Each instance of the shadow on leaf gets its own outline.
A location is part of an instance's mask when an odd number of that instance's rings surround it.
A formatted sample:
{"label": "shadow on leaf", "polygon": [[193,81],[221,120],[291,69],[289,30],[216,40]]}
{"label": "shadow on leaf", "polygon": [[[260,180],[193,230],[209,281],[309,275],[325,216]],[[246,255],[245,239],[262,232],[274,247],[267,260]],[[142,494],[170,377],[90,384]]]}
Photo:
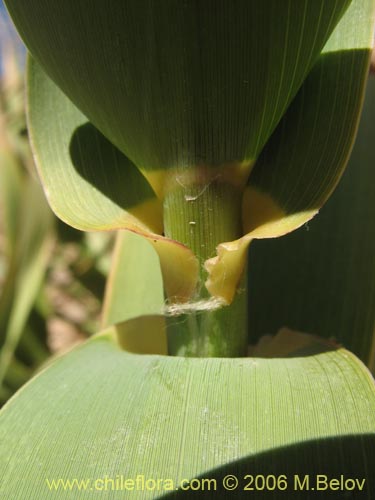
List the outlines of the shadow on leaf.
{"label": "shadow on leaf", "polygon": [[[299,499],[370,499],[375,497],[375,477],[373,473],[375,466],[375,434],[364,434],[355,436],[343,436],[309,441],[268,451],[254,456],[249,456],[216,469],[208,471],[196,478],[184,481],[184,487],[191,481],[191,491],[181,490],[157,497],[167,500],[177,499],[203,498],[270,499],[286,498]],[[231,491],[229,488],[234,486],[238,479],[238,486]],[[223,484],[229,485],[226,490]]]}

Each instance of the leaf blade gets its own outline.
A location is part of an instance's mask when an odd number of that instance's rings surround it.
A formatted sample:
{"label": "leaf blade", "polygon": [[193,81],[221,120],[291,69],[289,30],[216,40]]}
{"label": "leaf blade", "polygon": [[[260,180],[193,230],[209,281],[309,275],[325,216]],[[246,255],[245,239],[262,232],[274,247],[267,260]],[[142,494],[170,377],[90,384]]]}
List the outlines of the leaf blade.
{"label": "leaf blade", "polygon": [[334,335],[366,363],[373,359],[374,340],[374,258],[375,238],[373,222],[375,216],[373,201],[375,195],[373,178],[374,150],[372,146],[374,135],[373,119],[375,108],[375,80],[371,77],[368,82],[365,104],[358,135],[348,167],[336,190],[319,215],[305,227],[283,238],[276,240],[254,243],[249,254],[251,272],[249,281],[250,327],[254,341],[262,334],[273,331],[283,325],[316,333],[326,337]]}
{"label": "leaf blade", "polygon": [[[177,483],[179,479],[203,476],[222,478],[226,472],[251,467],[254,472],[267,473],[271,459],[276,473],[318,472],[322,466],[328,475],[343,471],[367,478],[367,491],[370,495],[375,487],[371,472],[375,458],[373,451],[375,395],[373,380],[360,362],[345,350],[339,350],[304,358],[282,359],[186,359],[151,355],[143,356],[120,351],[111,338],[113,334],[108,333],[94,339],[61,359],[36,378],[3,409],[0,420],[1,454],[7,464],[3,471],[3,493],[16,498],[62,498],[67,492],[47,490],[45,478],[98,478],[120,474],[129,478],[136,477],[140,469],[146,478],[168,477]],[[147,491],[144,498],[161,498],[163,491]],[[124,491],[110,491],[109,498],[123,498]],[[21,470],[29,480],[20,482],[16,479]],[[75,416],[67,411],[67,400],[75,409]],[[306,498],[306,491],[296,493],[296,498]],[[91,492],[81,491],[82,498],[90,498]],[[26,430],[24,425],[25,417],[31,423]],[[347,459],[349,450],[353,455],[353,461]],[[145,447],[154,451],[146,456]],[[17,433],[8,432],[9,424]],[[324,401],[325,411],[320,410]]]}

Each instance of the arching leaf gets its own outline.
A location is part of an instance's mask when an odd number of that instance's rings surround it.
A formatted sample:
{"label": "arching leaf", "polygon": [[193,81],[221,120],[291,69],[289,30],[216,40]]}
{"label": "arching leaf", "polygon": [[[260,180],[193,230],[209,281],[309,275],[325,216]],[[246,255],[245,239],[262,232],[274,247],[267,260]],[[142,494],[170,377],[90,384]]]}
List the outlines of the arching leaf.
{"label": "arching leaf", "polygon": [[348,167],[337,189],[317,217],[306,226],[288,236],[272,241],[257,242],[251,247],[249,261],[249,318],[252,343],[261,335],[274,331],[283,325],[310,331],[326,337],[334,336],[347,347],[352,350],[375,371],[375,339],[374,335],[375,315],[375,225],[375,180],[374,176],[375,152],[373,145],[375,137],[375,79],[370,76],[359,132]]}
{"label": "arching leaf", "polygon": [[8,8],[20,33],[31,53],[44,69],[100,131],[146,173],[154,171],[149,177],[156,191],[160,192],[167,177],[161,175],[164,169],[192,167],[203,164],[214,166],[236,162],[245,163],[248,170],[291,101],[351,0],[289,0],[285,2],[266,0],[260,3],[254,0],[210,0],[205,2],[170,0],[159,2],[151,0],[130,0],[107,5],[97,0],[89,4],[68,0],[55,5],[48,1],[7,0]]}
{"label": "arching leaf", "polygon": [[281,236],[301,226],[315,215],[333,191],[346,166],[355,136],[362,106],[365,84],[367,79],[373,36],[375,4],[372,0],[355,0],[351,4],[322,51],[315,64],[289,108],[261,153],[251,173],[243,198],[243,231],[245,236],[238,241],[220,244],[217,250],[218,256],[206,262],[206,267],[210,274],[206,286],[212,294],[221,296],[229,303],[232,299],[243,270],[248,246],[252,240]]}
{"label": "arching leaf", "polygon": [[[317,473],[340,479],[340,475],[360,480],[355,490],[356,495],[372,497],[375,491],[374,469],[375,463],[375,390],[373,380],[360,362],[345,350],[336,350],[305,357],[270,359],[199,359],[132,354],[120,350],[113,340],[114,333],[107,332],[60,359],[38,376],[3,408],[0,420],[0,492],[3,497],[17,500],[32,499],[94,498],[106,477],[108,486],[104,496],[109,499],[120,499],[142,494],[142,498],[190,498],[191,492],[176,491],[183,479],[204,478],[216,480],[215,498],[228,498],[228,492],[223,486],[223,478],[230,473],[237,476],[242,489],[250,482],[248,475],[286,475],[287,493],[298,499],[305,499],[309,491],[293,487],[296,474],[302,480],[308,474],[311,488],[316,488]],[[124,484],[125,479],[136,479],[140,474],[145,480],[170,479],[158,489],[126,491]],[[256,498],[268,498],[270,492],[259,491]],[[123,482],[116,488],[116,478]]]}

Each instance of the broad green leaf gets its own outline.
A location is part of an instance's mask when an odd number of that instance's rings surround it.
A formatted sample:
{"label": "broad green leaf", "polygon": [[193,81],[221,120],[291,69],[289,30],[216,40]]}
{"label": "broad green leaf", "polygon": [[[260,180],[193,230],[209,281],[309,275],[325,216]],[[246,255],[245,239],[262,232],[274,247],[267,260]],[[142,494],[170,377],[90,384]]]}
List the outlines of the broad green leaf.
{"label": "broad green leaf", "polygon": [[53,210],[62,220],[79,229],[88,230],[105,230],[129,227],[162,233],[161,207],[149,185],[133,163],[108,141],[87,119],[43,72],[31,58],[28,65],[28,109],[30,134],[39,173],[48,200]]}
{"label": "broad green leaf", "polygon": [[162,268],[167,296],[183,299],[190,296],[195,287],[198,270],[198,264],[192,252],[182,244],[161,236],[163,229],[161,202],[157,199],[151,187],[135,166],[99,132],[44,73],[34,61],[30,59],[28,71],[29,115],[30,133],[39,173],[48,200],[53,210],[62,220],[79,229],[94,230],[130,229],[146,237],[158,253]]}
{"label": "broad green leaf", "polygon": [[158,193],[164,190],[163,170],[167,168],[186,168],[203,164],[214,166],[237,163],[248,172],[251,165],[294,96],[333,30],[349,4],[351,0],[290,0],[284,3],[277,0],[237,0],[233,3],[226,0],[204,2],[169,0],[160,3],[149,0],[129,0],[122,2],[112,2],[110,6],[99,1],[87,5],[71,0],[66,0],[57,6],[48,1],[7,0],[7,6],[20,33],[34,58],[40,63],[47,73],[100,131],[148,175],[149,169],[154,172],[148,177]]}
{"label": "broad green leaf", "polygon": [[236,241],[219,245],[216,257],[205,263],[210,275],[206,285],[211,294],[222,296],[226,301],[231,302],[242,273],[248,247],[252,240],[281,236],[301,226],[315,215],[332,192],[344,170],[353,144],[362,106],[364,90],[368,72],[373,36],[375,4],[372,0],[354,0],[328,41],[296,96],[257,160],[250,175],[243,199],[243,229],[244,237]]}
{"label": "broad green leaf", "polygon": [[[31,65],[29,76],[30,127],[40,174],[52,207],[64,220],[82,229],[129,228],[144,234],[163,231],[161,202],[166,192],[206,176],[207,185],[217,177],[241,187],[255,162],[243,200],[243,238],[219,245],[216,256],[205,263],[209,275],[206,286],[210,293],[228,303],[232,301],[243,271],[248,245],[252,239],[280,236],[298,227],[313,216],[332,191],[346,163],[359,115],[372,38],[374,0],[343,2],[289,2],[285,13],[285,4],[271,0],[259,6],[256,2],[241,2],[234,8],[226,2],[216,4],[216,17],[188,1],[182,7],[172,0],[161,7],[146,1],[112,6],[103,18],[102,6],[93,6],[85,18],[85,31],[75,25],[83,7],[67,1],[56,10],[42,0],[28,12],[28,4],[10,2],[10,9],[33,54],[51,76],[104,134],[125,153],[126,157],[103,136],[35,64]],[[177,278],[169,269],[172,285],[165,282],[168,295],[185,301],[195,289],[198,264],[191,252],[167,240],[160,241],[150,237],[150,243],[157,242],[164,276],[168,274],[163,264],[166,259],[174,262],[174,268],[189,269]],[[123,19],[123,27],[142,16],[145,22],[134,31],[134,22],[130,23],[129,30],[115,31],[119,19]],[[146,25],[156,37],[138,38]],[[194,31],[186,32],[186,27],[198,16]],[[77,14],[69,25],[63,22],[68,14]],[[106,43],[95,46],[99,31]],[[198,61],[200,65],[192,78],[189,72]],[[169,57],[158,57],[158,52],[164,49]],[[251,29],[239,30],[245,20]],[[62,52],[62,39],[70,41]],[[172,32],[175,36],[174,43],[168,43]],[[149,71],[146,83],[144,76],[146,67]]]}
{"label": "broad green leaf", "polygon": [[[238,476],[240,488],[234,493],[234,498],[244,498],[243,487],[251,481],[247,474],[286,475],[287,492],[276,491],[274,498],[315,498],[315,493],[294,488],[295,475],[309,475],[311,488],[316,487],[316,474],[363,480],[363,494],[356,486],[355,498],[372,498],[375,493],[374,469],[375,465],[375,389],[373,380],[362,364],[350,353],[341,349],[305,357],[271,359],[194,359],[134,354],[120,350],[113,340],[114,331],[108,331],[58,360],[35,378],[4,407],[0,415],[0,496],[17,500],[96,498],[106,477],[108,486],[99,493],[106,499],[149,498],[194,498],[197,494],[175,490],[183,479],[202,478],[216,479],[217,490],[206,494],[208,498],[228,498],[230,494],[222,486],[223,477],[230,473]],[[136,479],[140,474],[145,479],[170,479],[159,488],[125,491],[124,479]],[[270,492],[258,491],[255,498],[270,498]],[[73,481],[71,488],[59,486],[59,480]],[[73,480],[87,481],[79,491]],[[116,491],[116,478],[122,482]],[[348,493],[340,490],[338,498]]]}
{"label": "broad green leaf", "polygon": [[250,333],[253,343],[261,335],[272,332],[284,325],[329,337],[335,336],[337,340],[352,350],[374,369],[375,349],[375,225],[375,174],[374,170],[375,158],[374,142],[375,138],[375,80],[372,76],[368,82],[365,104],[356,143],[347,170],[334,194],[318,216],[306,226],[292,234],[274,241],[256,242],[250,249],[249,274]]}
{"label": "broad green leaf", "polygon": [[[351,5],[331,36],[299,92],[271,138],[262,152],[249,179],[248,187],[270,196],[286,215],[319,209],[333,190],[346,165],[354,140],[359,120],[373,42],[374,14],[374,2],[370,0],[355,0]],[[245,214],[245,232],[251,231],[256,224],[252,223],[253,214]],[[249,199],[249,209],[253,208]],[[363,17],[369,21],[363,23]]]}
{"label": "broad green leaf", "polygon": [[158,255],[148,241],[134,233],[128,232],[118,232],[115,249],[113,254],[110,274],[107,282],[102,321],[104,327],[113,324],[122,322],[128,319],[143,315],[158,314],[162,312],[164,304],[163,282]]}
{"label": "broad green leaf", "polygon": [[[106,140],[35,64],[31,64],[29,75],[30,126],[40,174],[52,207],[67,222],[84,229],[130,228],[137,231],[163,232],[161,201],[166,191],[202,175],[184,167],[199,165],[204,170],[208,183],[218,176],[236,185],[241,185],[265,143],[265,147],[256,163],[243,198],[243,239],[218,247],[217,256],[205,263],[209,276],[206,286],[210,293],[228,303],[232,301],[243,270],[248,245],[252,239],[278,236],[297,228],[313,216],[332,191],[346,163],[358,120],[372,37],[374,1],[353,0],[342,18],[346,4],[288,2],[287,14],[280,19],[274,14],[285,5],[271,1],[255,9],[255,2],[242,3],[227,11],[225,2],[217,6],[217,17],[208,16],[188,3],[176,11],[174,2],[156,12],[155,3],[147,6],[153,29],[180,18],[181,10],[186,10],[183,28],[174,44],[164,46],[171,32],[164,30],[151,44],[146,39],[137,44],[138,34],[131,31],[118,35],[122,41],[111,53],[101,46],[92,58],[94,43],[82,45],[82,30],[60,23],[68,11],[78,13],[81,8],[66,1],[58,14],[55,8],[48,23],[36,18],[23,25],[24,10],[13,11],[36,57],[56,81],[99,128],[126,153],[127,158]],[[115,30],[118,15],[138,16],[146,6],[142,2],[108,8],[106,22],[96,26],[95,19],[101,7],[93,8],[85,19],[87,42],[96,30]],[[240,50],[234,51],[225,36],[215,37],[224,15],[231,30],[251,14],[251,35],[240,31]],[[193,81],[185,90],[186,73],[181,84],[180,65],[196,51],[195,44],[201,49],[197,60],[211,60],[199,70],[199,89]],[[186,276],[194,276],[194,258],[186,252],[192,268],[180,279],[173,279],[177,286],[167,288],[168,295],[187,299],[195,287],[195,280],[186,281]],[[202,13],[202,35],[194,45],[184,31],[189,18]],[[151,87],[143,88],[139,69],[134,54],[145,55],[151,76],[155,73]],[[65,52],[58,51],[60,40],[56,32],[72,31],[69,69],[61,71],[65,64]],[[118,78],[107,80],[117,56],[121,71],[124,54],[129,65],[124,78],[129,88],[124,89]],[[90,83],[86,86],[71,73],[84,54],[86,60],[80,75],[91,75]],[[179,254],[172,260],[180,262],[181,249],[164,240],[167,254]],[[274,41],[284,40],[271,50],[264,30],[271,28]],[[170,59],[148,57],[163,48],[172,51]],[[104,97],[109,88],[111,92],[111,103],[118,99],[115,113]],[[28,31],[33,22],[42,29],[29,38]],[[120,109],[121,116],[115,131],[110,129]],[[106,71],[99,71],[97,64],[106,57]],[[269,137],[292,100],[286,114],[267,143]],[[50,8],[44,1],[38,5],[47,14]],[[123,44],[123,37],[133,36],[132,43]],[[48,48],[40,42],[49,38],[53,40]],[[153,187],[154,191],[136,168],[142,171]],[[61,182],[69,195],[61,196]],[[222,66],[229,54],[233,63]],[[124,143],[117,135],[126,133]],[[174,126],[175,140],[168,127]],[[177,110],[182,103],[183,115]],[[137,92],[143,89],[142,100]],[[136,88],[133,79],[138,76]]]}

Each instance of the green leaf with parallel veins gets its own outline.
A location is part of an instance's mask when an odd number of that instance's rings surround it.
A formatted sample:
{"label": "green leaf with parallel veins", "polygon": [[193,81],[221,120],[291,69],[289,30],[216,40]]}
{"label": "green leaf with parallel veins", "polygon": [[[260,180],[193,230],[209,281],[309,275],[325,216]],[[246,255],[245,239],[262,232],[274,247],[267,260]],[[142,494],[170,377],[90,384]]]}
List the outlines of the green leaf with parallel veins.
{"label": "green leaf with parallel veins", "polygon": [[146,237],[156,250],[160,259],[166,291],[170,297],[188,298],[195,288],[198,264],[192,252],[186,247],[172,240],[158,236],[163,232],[162,205],[148,183],[133,163],[102,135],[43,72],[31,58],[28,70],[29,118],[30,134],[40,177],[50,204],[57,215],[67,223],[82,230],[99,230],[130,229]]}
{"label": "green leaf with parallel veins", "polygon": [[84,230],[115,229],[129,227],[158,232],[162,232],[161,209],[150,186],[132,162],[108,141],[87,119],[43,72],[31,58],[28,67],[28,109],[30,134],[40,177],[50,204],[57,215],[70,225]]}
{"label": "green leaf with parallel veins", "polygon": [[[245,474],[286,475],[288,493],[293,490],[293,498],[306,499],[306,490],[294,489],[294,477],[309,475],[311,488],[315,488],[317,473],[340,479],[360,479],[365,497],[372,498],[375,493],[374,469],[375,465],[375,384],[364,367],[353,355],[341,349],[304,357],[269,359],[201,359],[132,354],[120,350],[113,338],[115,332],[110,330],[61,358],[39,375],[5,406],[0,415],[0,496],[17,500],[94,498],[102,480],[136,479],[140,474],[146,479],[170,478],[170,482],[154,489],[127,491],[124,485],[106,490],[105,498],[122,499],[142,494],[142,498],[190,498],[189,492],[175,490],[183,479],[210,478],[217,480],[215,498],[228,498],[228,493],[222,486],[223,477],[229,474],[237,475],[242,488],[251,480]],[[89,481],[78,491],[76,485],[68,492],[52,480]],[[257,498],[269,498],[269,491],[257,491]],[[135,328],[133,322],[123,324],[124,330]],[[356,495],[361,498],[360,489],[356,486]]]}
{"label": "green leaf with parallel veins", "polygon": [[259,2],[255,0],[210,0],[205,2],[170,0],[159,2],[151,0],[129,0],[108,5],[98,1],[89,4],[68,0],[55,5],[48,1],[7,0],[7,6],[20,33],[33,56],[49,75],[98,129],[147,175],[156,192],[161,195],[168,186],[168,178],[163,171],[167,168],[184,168],[202,165],[214,166],[237,164],[242,176],[247,174],[252,164],[296,93],[351,0],[289,0],[285,2],[270,0]]}
{"label": "green leaf with parallel veins", "polygon": [[306,226],[287,236],[276,240],[255,243],[251,246],[249,262],[249,317],[251,337],[253,342],[261,335],[274,331],[283,325],[315,333],[327,337],[334,336],[375,370],[375,339],[374,334],[375,312],[375,178],[374,174],[375,156],[374,142],[375,136],[375,78],[370,77],[360,127],[348,168],[334,193],[317,217]]}
{"label": "green leaf with parallel veins", "polygon": [[206,286],[212,294],[221,296],[228,301],[232,300],[243,269],[248,246],[253,239],[271,238],[281,236],[299,227],[313,217],[331,194],[346,166],[355,136],[361,111],[373,40],[375,5],[373,0],[354,0],[336,27],[299,91],[261,153],[252,170],[244,193],[242,213],[244,237],[236,241],[219,245],[217,250],[218,256],[208,261],[206,267],[210,274]]}
{"label": "green leaf with parallel veins", "polygon": [[[101,130],[126,153],[126,157],[107,141],[35,64],[31,66],[29,81],[30,125],[40,173],[52,206],[63,219],[82,229],[129,228],[160,233],[163,229],[161,201],[167,191],[203,175],[211,183],[215,174],[236,185],[243,183],[262,147],[266,143],[250,177],[243,199],[243,233],[247,236],[230,246],[218,246],[218,255],[205,264],[210,276],[205,284],[212,295],[230,303],[240,280],[247,247],[251,239],[278,236],[294,229],[311,218],[332,191],[345,166],[358,120],[372,37],[374,1],[353,0],[343,16],[347,4],[289,2],[287,12],[281,19],[275,15],[281,4],[270,0],[261,9],[253,2],[239,3],[235,10],[224,2],[217,5],[217,16],[206,17],[205,11],[188,2],[178,9],[173,1],[157,11],[155,4],[129,3],[107,9],[104,23],[95,24],[102,7],[94,7],[85,19],[86,31],[60,23],[68,12],[79,14],[82,7],[68,2],[51,12],[49,4],[40,1],[39,8],[49,17],[49,22],[36,18],[32,21],[41,28],[28,38],[32,17],[23,25],[24,12],[13,10],[34,54],[48,72]],[[146,25],[152,21],[152,33],[159,34],[155,40],[138,37],[144,26],[117,34],[116,24],[123,15],[125,24],[146,13]],[[231,36],[246,18],[252,28],[248,33],[241,30],[235,52],[232,38],[216,37],[219,27],[230,26]],[[184,24],[173,45],[167,44],[172,30],[157,30],[178,19],[185,8]],[[189,86],[185,88],[189,73],[181,70],[190,58],[201,63]],[[71,30],[71,51],[59,51],[64,30]],[[198,14],[202,15],[196,27],[196,42],[184,30]],[[103,30],[103,39],[108,41],[92,54],[97,30]],[[195,284],[183,283],[176,288],[183,289],[182,297],[187,297]],[[163,49],[171,51],[170,58],[150,57]],[[88,78],[85,86],[74,69],[79,60],[82,67],[79,74]],[[148,64],[150,84],[143,88],[143,73]],[[272,28],[273,51],[265,32]],[[146,175],[154,191],[139,172],[134,164]],[[109,78],[116,65],[117,77]],[[69,52],[69,68],[63,69]],[[232,63],[222,66],[230,54]],[[98,70],[105,60],[106,71]],[[61,195],[60,183],[68,194]],[[45,139],[47,134],[52,138],[46,146]],[[40,43],[49,39],[50,47]],[[185,169],[189,165],[203,170]],[[168,166],[178,170],[165,171]]]}
{"label": "green leaf with parallel veins", "polygon": [[[249,187],[271,196],[273,201],[288,215],[320,208],[334,189],[346,165],[354,140],[359,120],[373,42],[373,30],[375,18],[375,3],[371,0],[354,0],[324,48],[293,102],[259,157],[248,182]],[[245,233],[247,223],[251,231],[253,225],[245,213]]]}
{"label": "green leaf with parallel veins", "polygon": [[112,262],[110,274],[107,282],[102,321],[103,327],[122,322],[128,319],[149,314],[161,314],[164,305],[163,282],[158,255],[147,240],[136,234],[128,232],[118,232]]}

